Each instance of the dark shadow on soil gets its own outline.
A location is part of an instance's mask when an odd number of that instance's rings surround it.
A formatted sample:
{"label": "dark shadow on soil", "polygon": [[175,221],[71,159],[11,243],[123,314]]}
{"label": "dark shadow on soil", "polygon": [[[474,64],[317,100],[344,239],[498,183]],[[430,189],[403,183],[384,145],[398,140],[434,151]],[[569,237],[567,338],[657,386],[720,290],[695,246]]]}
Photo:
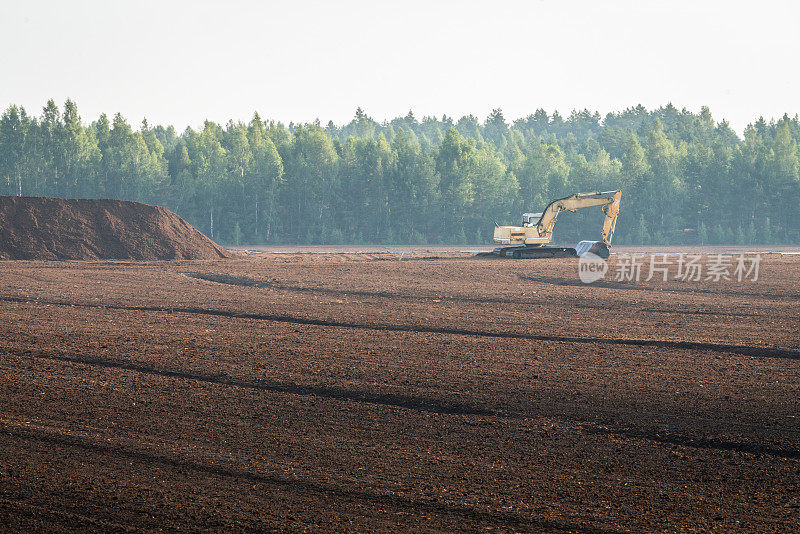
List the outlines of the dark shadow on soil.
{"label": "dark shadow on soil", "polygon": [[75,437],[49,434],[44,432],[0,427],[0,434],[16,438],[75,448],[101,454],[164,466],[175,469],[196,471],[212,476],[239,479],[273,486],[286,487],[301,492],[310,492],[319,494],[360,500],[383,506],[412,510],[418,513],[422,511],[448,516],[462,517],[469,520],[517,527],[564,531],[593,532],[616,532],[601,529],[534,519],[511,513],[495,513],[478,510],[470,507],[420,500],[414,500],[399,496],[344,489],[299,479],[290,479],[248,471],[161,456],[146,452],[129,450],[122,447],[89,441]]}
{"label": "dark shadow on soil", "polygon": [[755,454],[761,454],[790,459],[800,459],[800,450],[792,449],[773,448],[758,444],[738,442],[711,438],[712,439],[682,436],[666,432],[651,432],[634,429],[622,429],[603,427],[592,427],[587,425],[583,427],[586,432],[590,433],[623,436],[630,439],[644,439],[661,443],[701,449],[710,449]]}
{"label": "dark shadow on soil", "polygon": [[133,306],[106,304],[92,304],[32,299],[16,297],[0,297],[0,301],[71,307],[151,312],[183,313],[225,317],[241,319],[261,320],[292,324],[344,328],[354,328],[379,331],[428,333],[454,335],[561,342],[568,343],[586,343],[604,345],[617,345],[664,348],[734,354],[755,357],[764,357],[796,360],[800,359],[800,350],[770,347],[722,344],[702,342],[589,337],[557,336],[509,332],[498,332],[453,328],[446,328],[423,325],[389,325],[358,323],[270,314],[259,314],[207,309],[191,307]]}
{"label": "dark shadow on soil", "polygon": [[[106,368],[126,370],[154,376],[191,380],[214,384],[275,392],[342,400],[395,407],[437,414],[510,418],[529,417],[522,413],[512,413],[465,404],[421,397],[376,393],[332,387],[304,385],[284,382],[248,381],[222,375],[210,375],[184,371],[159,369],[129,362],[51,354],[25,352],[24,355],[39,359]],[[590,424],[565,414],[550,414],[561,419],[575,422],[587,433],[617,435],[632,439],[643,439],[668,444],[694,448],[722,450],[756,454],[763,454],[790,459],[800,459],[800,450],[776,448],[759,444],[685,436],[663,431],[646,431],[628,427],[612,427],[605,425]],[[615,412],[615,418],[621,416]]]}
{"label": "dark shadow on soil", "polygon": [[318,397],[390,406],[432,413],[462,415],[497,415],[494,411],[465,404],[421,397],[351,390],[336,387],[316,386],[282,382],[266,381],[246,381],[223,375],[207,375],[184,371],[169,370],[154,368],[133,363],[102,359],[86,358],[38,353],[27,353],[33,357],[43,359],[101,367],[128,370],[151,375],[191,380],[202,382],[266,391]]}

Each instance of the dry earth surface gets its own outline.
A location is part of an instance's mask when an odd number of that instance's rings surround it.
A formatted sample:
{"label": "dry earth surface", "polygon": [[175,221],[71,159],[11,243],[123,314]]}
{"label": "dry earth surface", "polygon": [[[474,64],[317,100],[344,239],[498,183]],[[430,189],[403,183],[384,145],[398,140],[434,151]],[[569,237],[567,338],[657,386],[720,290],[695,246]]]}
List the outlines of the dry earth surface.
{"label": "dry earth surface", "polygon": [[449,252],[410,252],[399,254],[243,254],[231,260],[156,262],[0,262],[0,525],[9,530],[248,529],[330,530],[671,531],[796,531],[800,522],[800,260],[795,256],[766,256],[756,282],[602,281],[587,287],[578,281],[576,260],[500,260]]}
{"label": "dry earth surface", "polygon": [[135,260],[216,259],[229,257],[229,253],[208,238],[176,214],[162,207],[135,202],[104,199],[66,199],[56,198],[0,196],[0,260],[98,260],[102,259]]}

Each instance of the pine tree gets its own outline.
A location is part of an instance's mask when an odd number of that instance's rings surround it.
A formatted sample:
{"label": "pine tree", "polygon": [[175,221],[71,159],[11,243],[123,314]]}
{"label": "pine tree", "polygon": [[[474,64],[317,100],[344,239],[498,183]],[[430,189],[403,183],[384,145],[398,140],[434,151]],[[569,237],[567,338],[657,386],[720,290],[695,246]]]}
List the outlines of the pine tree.
{"label": "pine tree", "polygon": [[756,229],[754,220],[750,219],[745,235],[745,239],[746,243],[751,245],[756,243]]}
{"label": "pine tree", "polygon": [[773,243],[773,238],[770,217],[765,217],[762,224],[760,236],[761,244],[765,244],[767,245]]}
{"label": "pine tree", "polygon": [[708,244],[708,232],[705,223],[701,221],[698,228],[698,245],[704,245]]}
{"label": "pine tree", "polygon": [[743,229],[741,225],[740,224],[737,228],[735,236],[735,243],[739,245],[747,244],[747,238]]}
{"label": "pine tree", "polygon": [[640,216],[639,223],[636,230],[637,245],[645,245],[650,244],[651,237],[648,231],[646,222],[643,214]]}

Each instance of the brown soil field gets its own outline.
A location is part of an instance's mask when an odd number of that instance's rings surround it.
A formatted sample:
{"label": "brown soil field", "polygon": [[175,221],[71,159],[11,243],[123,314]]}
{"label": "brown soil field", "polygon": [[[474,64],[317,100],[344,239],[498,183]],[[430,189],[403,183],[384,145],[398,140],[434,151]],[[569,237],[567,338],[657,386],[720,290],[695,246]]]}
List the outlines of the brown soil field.
{"label": "brown soil field", "polygon": [[[472,244],[468,245],[254,245],[228,246],[231,251],[248,255],[266,253],[361,253],[374,254],[378,253],[419,254],[457,252],[462,253],[489,252],[499,245]],[[754,252],[765,254],[800,254],[800,246],[792,245],[688,245],[660,246],[614,245],[611,253],[667,253],[734,254]],[[552,243],[558,247],[574,247],[577,243]]]}
{"label": "brown soil field", "polygon": [[162,207],[127,201],[100,199],[61,199],[38,197],[22,197],[0,196],[0,260],[70,260],[121,259],[144,260],[197,259],[216,259],[228,257],[228,253],[176,214]]}
{"label": "brown soil field", "polygon": [[796,256],[764,256],[757,282],[603,281],[587,286],[578,281],[577,259],[502,260],[449,252],[412,254],[260,254],[215,261],[130,262],[0,261],[0,524],[7,530],[89,531],[201,529],[223,530],[450,531],[796,531],[800,522],[800,266]]}

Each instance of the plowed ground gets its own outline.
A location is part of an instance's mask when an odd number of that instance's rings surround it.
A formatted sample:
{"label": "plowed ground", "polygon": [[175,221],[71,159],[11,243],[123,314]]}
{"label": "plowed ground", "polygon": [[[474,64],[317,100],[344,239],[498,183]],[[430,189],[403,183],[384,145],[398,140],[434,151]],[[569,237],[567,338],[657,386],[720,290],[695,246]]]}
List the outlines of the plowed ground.
{"label": "plowed ground", "polygon": [[350,530],[652,531],[685,530],[794,531],[800,515],[800,262],[790,257],[765,257],[758,282],[603,282],[587,287],[578,281],[576,260],[479,260],[464,254],[442,253],[435,257],[418,254],[263,255],[235,260],[136,263],[106,262],[1,262],[0,275],[0,525],[15,530],[235,529]]}

